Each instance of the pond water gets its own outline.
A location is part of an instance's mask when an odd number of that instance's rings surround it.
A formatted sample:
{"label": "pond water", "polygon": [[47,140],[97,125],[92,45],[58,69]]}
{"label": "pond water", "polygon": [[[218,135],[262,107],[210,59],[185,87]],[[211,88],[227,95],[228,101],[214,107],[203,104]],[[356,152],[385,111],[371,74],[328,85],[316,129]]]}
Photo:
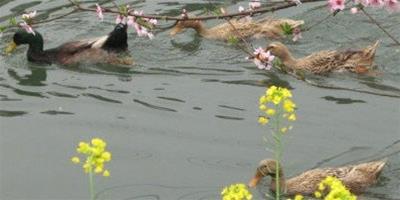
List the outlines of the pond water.
{"label": "pond water", "polygon": [[[360,199],[400,199],[400,46],[395,46],[393,42],[363,15],[352,15],[346,11],[303,33],[303,38],[297,43],[284,40],[296,56],[302,56],[317,50],[341,48],[356,48],[368,45],[379,39],[381,43],[375,61],[384,74],[375,77],[357,76],[349,74],[334,74],[327,77],[309,75],[307,79],[322,86],[317,87],[276,71],[259,71],[252,63],[245,60],[245,54],[239,49],[225,43],[200,38],[191,30],[170,39],[167,31],[158,31],[154,40],[138,38],[131,28],[129,32],[129,49],[137,64],[131,68],[112,66],[86,65],[77,67],[51,66],[41,66],[26,62],[26,47],[21,47],[11,56],[1,56],[0,65],[0,163],[0,199],[8,200],[21,199],[88,199],[87,178],[79,167],[72,164],[69,158],[75,154],[75,145],[80,141],[96,137],[105,139],[114,158],[108,166],[111,172],[111,178],[97,178],[98,199],[218,199],[223,186],[239,182],[246,183],[253,175],[260,159],[272,158],[272,153],[266,151],[262,136],[268,134],[267,128],[257,125],[258,109],[258,99],[267,86],[274,84],[291,88],[298,107],[298,119],[294,124],[294,130],[285,136],[284,169],[289,177],[315,167],[336,166],[386,158],[389,162],[377,184],[368,190]],[[94,14],[81,12],[38,26],[37,30],[45,36],[45,48],[54,47],[67,41],[107,34],[113,27],[114,16],[106,15],[105,22],[99,23]],[[18,0],[1,0],[0,5],[0,23],[5,23],[10,16],[20,15],[24,9],[38,10],[41,18],[55,17],[72,10],[67,1],[41,0],[36,1]],[[209,2],[192,0],[167,2],[159,0],[145,1],[128,1],[134,7],[149,13],[177,15],[183,7],[195,14],[202,14],[204,7],[209,7]],[[329,14],[320,2],[275,12],[274,16],[304,19],[307,25],[312,25]],[[385,11],[367,9],[395,37],[400,38],[400,14],[389,14]],[[247,1],[211,1],[235,11],[239,5],[247,6]],[[11,30],[1,38],[0,48],[3,49],[12,36]],[[259,200],[267,186],[252,191]],[[266,46],[267,40],[252,40],[253,46]],[[206,23],[211,26],[222,21],[213,20]],[[91,4],[97,1],[86,1]]]}

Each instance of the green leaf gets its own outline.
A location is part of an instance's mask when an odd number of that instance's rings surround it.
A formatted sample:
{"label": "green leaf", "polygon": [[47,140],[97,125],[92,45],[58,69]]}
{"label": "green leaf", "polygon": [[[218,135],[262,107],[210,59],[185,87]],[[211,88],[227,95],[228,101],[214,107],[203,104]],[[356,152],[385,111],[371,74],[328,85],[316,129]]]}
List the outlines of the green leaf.
{"label": "green leaf", "polygon": [[16,17],[11,17],[9,20],[9,24],[11,25],[15,25],[13,26],[17,25],[17,22]]}
{"label": "green leaf", "polygon": [[290,24],[286,23],[285,22],[282,26],[281,24],[281,28],[284,34],[287,35],[292,35],[293,33],[293,28]]}
{"label": "green leaf", "polygon": [[235,45],[239,43],[239,38],[234,36],[229,36],[227,40],[228,43],[232,45]]}
{"label": "green leaf", "polygon": [[0,26],[0,32],[4,32],[6,29],[6,27],[2,26]]}

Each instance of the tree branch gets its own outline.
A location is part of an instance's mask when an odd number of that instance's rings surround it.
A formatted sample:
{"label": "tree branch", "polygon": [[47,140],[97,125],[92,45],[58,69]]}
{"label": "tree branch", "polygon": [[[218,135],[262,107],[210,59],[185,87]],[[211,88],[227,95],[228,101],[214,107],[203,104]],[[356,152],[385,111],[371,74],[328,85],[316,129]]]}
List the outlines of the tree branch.
{"label": "tree branch", "polygon": [[[185,21],[186,20],[202,20],[223,19],[227,19],[239,16],[247,16],[261,13],[272,12],[283,9],[291,7],[297,6],[295,3],[291,2],[280,5],[267,8],[250,11],[241,12],[229,14],[217,15],[210,16],[192,17],[185,18],[159,15],[138,15],[131,12],[128,13],[129,16],[139,17],[152,19],[167,20]],[[85,11],[96,12],[96,10],[95,9],[85,8],[71,0],[67,0],[76,6],[79,10]],[[120,12],[107,8],[103,8],[105,13],[111,13],[120,14]],[[302,3],[309,3],[325,1],[327,0],[303,0]]]}
{"label": "tree branch", "polygon": [[378,28],[379,28],[388,36],[398,45],[400,45],[400,42],[393,36],[384,28],[380,25],[380,23],[375,20],[370,14],[365,11],[363,7],[360,7],[360,9],[370,20],[372,22],[378,26]]}

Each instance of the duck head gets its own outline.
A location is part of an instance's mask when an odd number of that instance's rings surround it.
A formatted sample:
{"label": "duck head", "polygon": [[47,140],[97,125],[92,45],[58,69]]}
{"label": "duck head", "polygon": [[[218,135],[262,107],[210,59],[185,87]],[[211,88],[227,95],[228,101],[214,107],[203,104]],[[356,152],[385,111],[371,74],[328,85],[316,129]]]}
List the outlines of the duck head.
{"label": "duck head", "polygon": [[[271,176],[272,179],[275,179],[276,173],[276,166],[277,162],[274,160],[269,159],[265,159],[265,160],[260,161],[259,167],[257,169],[254,177],[248,182],[249,187],[256,187],[263,177],[267,176]],[[279,171],[280,178],[281,177],[283,177],[282,169],[280,166]]]}
{"label": "duck head", "polygon": [[178,21],[174,27],[172,29],[170,33],[170,36],[174,36],[179,33],[183,32],[186,28],[191,28],[195,29],[198,33],[202,33],[200,32],[204,30],[203,25],[201,21],[197,20],[185,20],[183,21]]}
{"label": "duck head", "polygon": [[35,31],[35,34],[31,33],[28,33],[27,31],[20,29],[15,33],[13,37],[13,41],[8,45],[6,49],[6,53],[11,53],[15,50],[17,46],[24,44],[28,44],[29,45],[31,50],[36,51],[43,51],[43,39],[40,33],[39,33]]}
{"label": "duck head", "polygon": [[270,51],[274,56],[276,56],[281,59],[284,60],[288,58],[291,58],[291,55],[288,48],[283,44],[279,42],[273,42],[266,47],[266,51]]}
{"label": "duck head", "polygon": [[122,51],[126,51],[128,47],[127,38],[127,25],[125,24],[120,23],[118,24],[117,24],[112,32],[110,32],[107,38],[107,39],[102,46],[102,48],[111,51],[119,52]]}

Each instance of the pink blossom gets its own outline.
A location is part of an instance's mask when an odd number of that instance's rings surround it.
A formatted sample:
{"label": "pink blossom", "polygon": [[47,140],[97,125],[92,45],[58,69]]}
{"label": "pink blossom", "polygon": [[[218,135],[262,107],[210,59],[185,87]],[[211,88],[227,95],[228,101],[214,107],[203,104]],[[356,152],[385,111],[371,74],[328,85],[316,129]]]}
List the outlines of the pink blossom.
{"label": "pink blossom", "polygon": [[390,13],[396,12],[400,11],[400,5],[398,1],[396,0],[385,0],[384,5],[385,3],[385,9]]}
{"label": "pink blossom", "polygon": [[182,9],[182,12],[181,17],[184,18],[188,18],[187,10],[186,9]]}
{"label": "pink blossom", "polygon": [[131,16],[128,16],[127,25],[130,26],[134,26],[134,23],[137,23],[135,21],[135,17]]}
{"label": "pink blossom", "polygon": [[25,22],[21,22],[19,25],[29,33],[33,34],[34,36],[35,34],[35,33],[32,27],[29,25],[24,21]]}
{"label": "pink blossom", "polygon": [[384,4],[383,0],[369,0],[369,5],[373,7],[380,8],[384,6]]}
{"label": "pink blossom", "polygon": [[256,66],[260,69],[270,70],[272,67],[272,61],[274,60],[275,56],[272,55],[269,51],[265,51],[263,48],[259,47],[260,48],[255,49],[254,54],[253,52],[254,56],[253,61]]}
{"label": "pink blossom", "polygon": [[293,2],[297,5],[299,5],[303,3],[299,0],[290,0]]}
{"label": "pink blossom", "polygon": [[358,8],[356,7],[352,7],[354,8],[351,8],[350,12],[353,14],[359,13],[358,12]]}
{"label": "pink blossom", "polygon": [[103,9],[99,6],[100,5],[96,3],[96,10],[97,16],[102,22],[104,18],[103,13]]}
{"label": "pink blossom", "polygon": [[331,11],[333,12],[337,10],[344,10],[345,6],[345,0],[328,0],[328,3]]}
{"label": "pink blossom", "polygon": [[254,9],[253,10],[260,8],[261,6],[260,0],[251,0],[251,2],[249,4],[250,9]]}
{"label": "pink blossom", "polygon": [[135,22],[133,25],[137,34],[138,34],[140,37],[142,33],[141,26],[137,23]]}
{"label": "pink blossom", "polygon": [[28,20],[34,18],[36,16],[37,12],[38,11],[33,11],[26,14],[23,14],[22,17],[24,20]]}
{"label": "pink blossom", "polygon": [[240,12],[244,12],[245,11],[244,7],[240,6],[239,5],[238,11]]}
{"label": "pink blossom", "polygon": [[127,20],[125,16],[118,15],[115,22],[117,23],[115,24],[123,23],[121,24],[126,24],[127,22]]}
{"label": "pink blossom", "polygon": [[138,15],[143,15],[143,11],[134,11],[133,14]]}
{"label": "pink blossom", "polygon": [[150,33],[147,34],[148,37],[151,41],[154,37],[154,34],[150,32]]}
{"label": "pink blossom", "polygon": [[157,25],[158,22],[157,19],[151,19],[149,20],[148,21],[148,22],[154,25]]}
{"label": "pink blossom", "polygon": [[293,39],[291,39],[295,42],[302,38],[301,31],[301,29],[299,28],[295,28],[293,31]]}

